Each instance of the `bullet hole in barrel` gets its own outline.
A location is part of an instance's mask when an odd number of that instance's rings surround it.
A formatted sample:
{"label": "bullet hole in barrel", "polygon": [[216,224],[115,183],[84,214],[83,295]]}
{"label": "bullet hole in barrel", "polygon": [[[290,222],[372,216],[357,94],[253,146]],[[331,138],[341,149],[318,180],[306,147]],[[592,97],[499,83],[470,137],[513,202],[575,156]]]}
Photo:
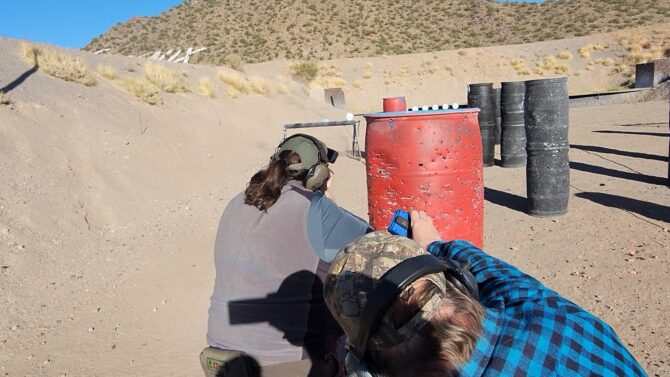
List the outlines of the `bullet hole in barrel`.
{"label": "bullet hole in barrel", "polygon": [[424,164],[423,163],[419,163],[418,166],[424,166]]}

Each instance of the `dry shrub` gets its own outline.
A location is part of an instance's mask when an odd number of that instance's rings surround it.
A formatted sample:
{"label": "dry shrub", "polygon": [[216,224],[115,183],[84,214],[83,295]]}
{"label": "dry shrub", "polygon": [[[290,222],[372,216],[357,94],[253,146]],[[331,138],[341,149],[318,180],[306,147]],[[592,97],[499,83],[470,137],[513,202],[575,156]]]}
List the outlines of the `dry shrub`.
{"label": "dry shrub", "polygon": [[96,82],[89,72],[87,67],[84,62],[79,59],[71,57],[65,54],[47,50],[43,50],[34,46],[26,44],[22,44],[22,54],[24,58],[32,63],[38,65],[38,69],[52,76],[66,81],[78,83],[87,86],[95,86]]}
{"label": "dry shrub", "polygon": [[605,46],[604,46],[600,44],[590,44],[580,48],[578,51],[580,55],[582,58],[586,58],[590,57],[591,53],[595,51],[601,51],[605,49]]}
{"label": "dry shrub", "polygon": [[364,66],[366,70],[367,68],[368,70],[370,69],[374,66],[372,62],[366,62]]}
{"label": "dry shrub", "polygon": [[239,55],[235,54],[230,54],[225,57],[224,62],[225,65],[233,69],[238,71],[242,71],[243,70],[244,62],[243,58]]}
{"label": "dry shrub", "polygon": [[545,70],[550,70],[555,67],[556,67],[557,63],[557,62],[556,58],[552,55],[548,55],[543,58],[541,62],[538,62],[537,66]]}
{"label": "dry shrub", "polygon": [[152,83],[158,88],[169,93],[184,92],[188,91],[184,82],[181,74],[171,70],[159,64],[147,63],[145,66],[145,78]]}
{"label": "dry shrub", "polygon": [[153,105],[160,104],[162,100],[159,93],[159,89],[149,81],[145,79],[127,78],[122,81],[123,88],[144,102]]}
{"label": "dry shrub", "polygon": [[250,92],[249,83],[242,75],[235,71],[220,70],[217,75],[218,79],[224,83],[228,88],[228,95],[233,98],[237,98],[239,94],[247,94]]}
{"label": "dry shrub", "polygon": [[318,80],[318,83],[321,87],[326,88],[341,88],[345,87],[349,83],[345,79],[337,77],[333,77],[335,78],[322,78]]}
{"label": "dry shrub", "polygon": [[570,60],[574,57],[573,56],[569,51],[564,51],[558,54],[558,58],[562,60]]}
{"label": "dry shrub", "polygon": [[355,82],[354,80],[353,87],[360,90],[363,88],[363,84],[362,81],[358,80],[356,80]]}
{"label": "dry shrub", "polygon": [[97,70],[98,75],[106,79],[113,81],[117,79],[118,77],[118,73],[116,69],[110,66],[102,65],[98,65]]}
{"label": "dry shrub", "polygon": [[566,64],[557,64],[555,67],[555,72],[558,74],[568,74],[570,70],[568,65]]}
{"label": "dry shrub", "polygon": [[37,57],[40,53],[41,55],[41,50],[37,47],[26,43],[22,43],[20,47],[21,47],[21,55],[28,63],[33,64],[37,64]]}
{"label": "dry shrub", "polygon": [[581,76],[582,72],[580,71],[576,72],[572,75],[577,76]]}
{"label": "dry shrub", "polygon": [[543,68],[539,66],[537,66],[533,68],[533,73],[537,74],[538,75],[543,76],[545,72]]}
{"label": "dry shrub", "polygon": [[249,81],[249,86],[251,91],[259,95],[267,95],[271,94],[272,90],[272,85],[268,81],[263,78],[259,77],[252,77]]}
{"label": "dry shrub", "polygon": [[363,76],[364,79],[368,80],[373,78],[373,76],[371,72],[365,72]]}
{"label": "dry shrub", "polygon": [[303,80],[306,82],[310,82],[314,80],[317,76],[319,72],[319,68],[316,62],[310,61],[302,61],[294,63],[290,66],[290,71],[292,76],[297,79]]}
{"label": "dry shrub", "polygon": [[196,86],[198,93],[199,93],[209,98],[215,98],[216,96],[216,92],[213,84],[210,79],[206,77],[201,77],[197,82]]}
{"label": "dry shrub", "polygon": [[11,101],[6,93],[2,91],[0,91],[0,104],[3,105],[7,105],[11,104]]}
{"label": "dry shrub", "polygon": [[626,75],[630,73],[631,71],[630,66],[629,66],[625,64],[618,64],[614,69],[615,72],[617,73]]}
{"label": "dry shrub", "polygon": [[614,60],[610,58],[605,58],[607,59],[602,60],[601,64],[604,66],[613,66],[614,64]]}

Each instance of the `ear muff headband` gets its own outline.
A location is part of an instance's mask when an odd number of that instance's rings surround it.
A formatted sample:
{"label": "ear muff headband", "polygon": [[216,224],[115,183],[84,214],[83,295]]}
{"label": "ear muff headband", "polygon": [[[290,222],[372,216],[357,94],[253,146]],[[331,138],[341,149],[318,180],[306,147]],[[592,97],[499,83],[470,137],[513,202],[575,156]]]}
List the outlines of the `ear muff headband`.
{"label": "ear muff headband", "polygon": [[366,358],[367,344],[370,336],[374,331],[378,323],[400,293],[413,282],[424,276],[435,273],[443,272],[446,278],[464,292],[478,300],[478,292],[476,280],[469,272],[453,261],[436,257],[428,254],[410,258],[401,262],[382,275],[378,284],[373,291],[360,318],[360,329],[359,336],[352,341],[350,350],[358,360],[362,361]]}
{"label": "ear muff headband", "polygon": [[[308,139],[317,148],[318,152],[317,158],[319,162],[326,164],[328,163],[328,150],[326,146],[320,141],[312,136],[305,134],[295,134],[285,139],[278,145],[277,150],[273,156],[272,155],[272,160],[277,161],[281,158],[279,156],[281,151],[281,147],[290,140],[294,138],[300,137]],[[306,167],[304,168],[308,169],[311,167]]]}

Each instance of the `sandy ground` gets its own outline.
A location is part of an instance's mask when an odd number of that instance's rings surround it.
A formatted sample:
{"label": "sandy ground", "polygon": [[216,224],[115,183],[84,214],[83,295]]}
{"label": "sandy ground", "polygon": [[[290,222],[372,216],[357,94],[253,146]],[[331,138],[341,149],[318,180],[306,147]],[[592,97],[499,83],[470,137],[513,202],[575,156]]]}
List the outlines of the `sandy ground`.
{"label": "sandy ground", "polygon": [[[197,376],[202,373],[196,356],[205,344],[206,314],[214,276],[212,249],[218,219],[227,201],[243,188],[250,175],[262,166],[281,137],[283,123],[341,118],[345,115],[300,91],[287,95],[265,97],[252,95],[233,100],[222,94],[214,100],[193,94],[164,95],[164,105],[153,107],[143,104],[111,83],[100,80],[98,87],[88,88],[36,73],[9,94],[14,104],[0,107],[0,314],[0,376]],[[669,273],[670,201],[666,184],[668,147],[668,100],[658,102],[572,109],[570,121],[571,197],[569,214],[548,220],[525,215],[525,170],[486,167],[485,247],[490,253],[512,262],[610,323],[651,376],[670,375],[669,287],[664,282]],[[364,217],[367,213],[364,162],[342,157],[335,166],[334,192],[341,205]],[[4,86],[30,68],[18,58],[18,43],[0,38],[0,79]],[[351,129],[317,129],[312,133],[340,151],[350,149]],[[103,62],[122,68],[137,69],[140,59],[82,55],[91,66]],[[212,67],[183,67],[190,79],[216,72]],[[427,95],[420,88],[407,87],[404,93],[412,99]],[[445,89],[462,98],[465,88],[460,85]]]}

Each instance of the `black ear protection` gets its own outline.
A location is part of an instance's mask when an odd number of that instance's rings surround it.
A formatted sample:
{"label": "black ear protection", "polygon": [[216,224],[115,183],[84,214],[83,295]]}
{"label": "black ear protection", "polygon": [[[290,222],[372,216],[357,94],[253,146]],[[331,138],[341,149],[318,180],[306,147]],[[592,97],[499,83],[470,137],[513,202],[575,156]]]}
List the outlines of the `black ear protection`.
{"label": "black ear protection", "polygon": [[277,148],[277,150],[271,159],[275,161],[281,160],[281,155],[284,150],[289,150],[289,148],[282,150],[282,146],[286,146],[286,144],[290,143],[293,139],[301,137],[307,139],[318,149],[317,162],[309,167],[302,167],[308,170],[307,171],[305,182],[305,187],[311,191],[315,191],[322,187],[325,182],[329,178],[330,172],[328,168],[328,163],[334,163],[338,156],[338,152],[325,146],[321,141],[307,134],[295,134],[283,140]]}
{"label": "black ear protection", "polygon": [[480,298],[476,280],[472,274],[457,262],[446,258],[440,258],[427,254],[410,258],[401,262],[382,275],[377,285],[371,294],[360,318],[360,331],[356,339],[351,339],[345,361],[348,377],[371,377],[376,376],[374,366],[366,365],[367,345],[370,336],[376,329],[377,325],[400,293],[417,279],[430,274],[443,272],[446,279],[466,294],[476,299]]}

